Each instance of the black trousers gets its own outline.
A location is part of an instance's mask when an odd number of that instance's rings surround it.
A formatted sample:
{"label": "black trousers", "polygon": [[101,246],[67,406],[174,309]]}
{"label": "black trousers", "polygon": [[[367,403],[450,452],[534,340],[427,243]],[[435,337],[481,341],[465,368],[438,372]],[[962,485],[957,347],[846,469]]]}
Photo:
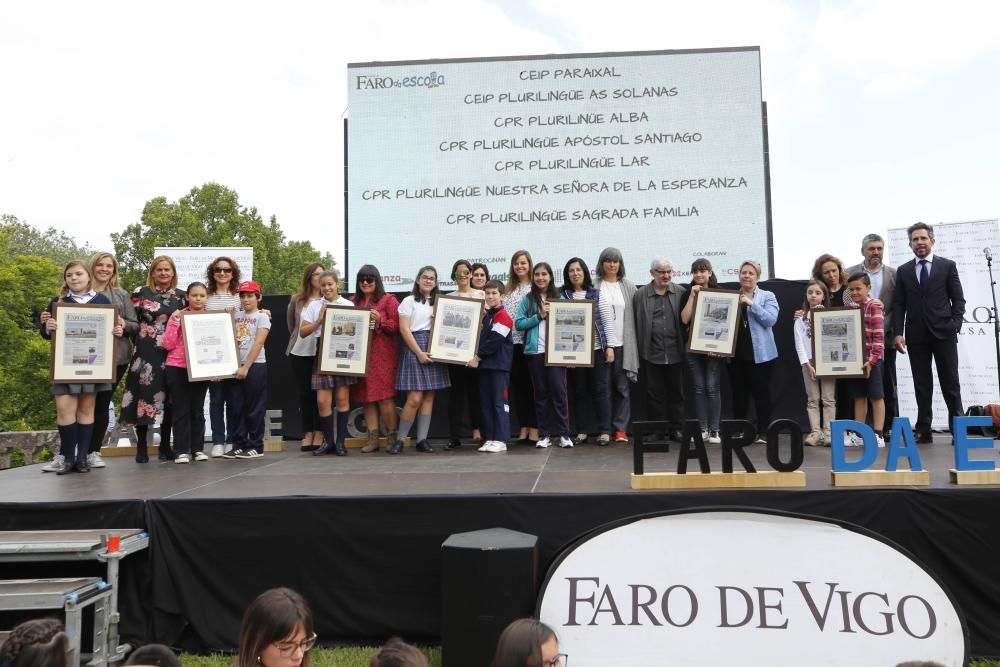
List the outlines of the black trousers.
{"label": "black trousers", "polygon": [[937,370],[939,385],[948,410],[950,431],[952,418],[964,414],[962,402],[960,381],[958,369],[957,337],[953,336],[949,339],[943,340],[934,339],[918,343],[907,343],[906,351],[909,356],[918,410],[918,414],[915,429],[919,433],[929,434],[931,430],[932,415],[933,378],[931,368],[932,357]]}
{"label": "black trousers", "polygon": [[89,446],[88,453],[98,452],[100,449],[110,421],[108,413],[114,392],[127,371],[128,363],[116,366],[115,380],[110,391],[96,393],[94,416],[94,431]]}
{"label": "black trousers", "polygon": [[479,429],[482,422],[482,413],[479,401],[479,370],[454,364],[448,366],[450,381],[450,388],[448,397],[449,437],[453,439],[461,439],[466,402],[469,408],[470,424],[472,429]]}
{"label": "black trousers", "polygon": [[897,398],[896,383],[896,370],[895,365],[897,353],[890,343],[890,339],[887,335],[884,353],[883,376],[883,384],[885,411],[885,428],[887,431],[891,427],[893,419],[899,414]]}
{"label": "black trousers", "polygon": [[514,344],[514,352],[510,376],[510,393],[518,426],[522,428],[536,428],[538,424],[535,409],[533,387],[524,350],[524,344]]}
{"label": "black trousers", "polygon": [[732,359],[730,366],[730,379],[732,387],[733,409],[733,418],[738,419],[745,419],[748,413],[750,397],[752,393],[757,419],[757,432],[760,437],[764,435],[770,423],[771,411],[770,388],[770,382],[775,360],[758,364],[752,361]]}
{"label": "black trousers", "polygon": [[311,378],[315,357],[300,356],[292,354],[288,356],[291,362],[294,381],[299,397],[299,404],[303,436],[315,431],[322,431],[318,419],[316,396],[316,391],[311,388]]}
{"label": "black trousers", "polygon": [[653,421],[667,421],[672,428],[682,428],[684,420],[684,396],[683,363],[667,364],[655,364],[640,358],[640,377],[645,378],[646,388],[646,403],[647,419]]}
{"label": "black trousers", "polygon": [[166,366],[166,379],[171,398],[173,426],[174,450],[176,454],[188,454],[203,451],[205,426],[204,401],[208,386],[207,381],[189,382],[187,378],[187,369],[170,366]]}

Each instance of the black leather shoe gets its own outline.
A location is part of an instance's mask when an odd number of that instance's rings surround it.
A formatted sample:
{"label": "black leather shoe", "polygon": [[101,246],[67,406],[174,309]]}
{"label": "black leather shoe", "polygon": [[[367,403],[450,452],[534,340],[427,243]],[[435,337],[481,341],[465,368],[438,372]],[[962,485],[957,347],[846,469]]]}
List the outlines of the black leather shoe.
{"label": "black leather shoe", "polygon": [[399,454],[403,451],[404,441],[400,439],[393,442],[387,449],[387,453],[392,455]]}
{"label": "black leather shoe", "polygon": [[454,438],[450,439],[446,447],[447,450],[453,450],[461,448],[462,444],[460,440]]}
{"label": "black leather shoe", "polygon": [[73,468],[75,472],[82,473],[89,473],[91,469],[85,459],[77,462]]}
{"label": "black leather shoe", "polygon": [[158,460],[163,461],[171,461],[175,460],[176,456],[172,450],[169,446],[165,448],[161,446],[159,450],[158,456]]}
{"label": "black leather shoe", "polygon": [[918,444],[933,444],[933,437],[931,433],[925,433],[915,433],[915,442]]}
{"label": "black leather shoe", "polygon": [[344,443],[340,442],[336,442],[334,446],[334,452],[336,456],[347,456],[347,451]]}
{"label": "black leather shoe", "polygon": [[148,454],[147,445],[143,443],[137,444],[137,450],[135,460],[138,463],[147,463],[149,459]]}
{"label": "black leather shoe", "polygon": [[578,446],[586,444],[588,441],[588,435],[578,435],[578,436],[574,438],[574,446]]}
{"label": "black leather shoe", "polygon": [[325,455],[332,454],[334,450],[334,446],[329,443],[325,442],[311,454],[314,456],[321,456]]}
{"label": "black leather shoe", "polygon": [[319,446],[309,444],[311,445],[300,445],[300,452],[314,452],[318,450]]}
{"label": "black leather shoe", "polygon": [[418,452],[427,453],[435,453],[435,450],[430,444],[427,440],[421,440],[416,443],[415,447]]}
{"label": "black leather shoe", "polygon": [[55,471],[57,475],[63,475],[71,473],[74,471],[74,466],[72,463],[68,463],[64,461],[62,465]]}

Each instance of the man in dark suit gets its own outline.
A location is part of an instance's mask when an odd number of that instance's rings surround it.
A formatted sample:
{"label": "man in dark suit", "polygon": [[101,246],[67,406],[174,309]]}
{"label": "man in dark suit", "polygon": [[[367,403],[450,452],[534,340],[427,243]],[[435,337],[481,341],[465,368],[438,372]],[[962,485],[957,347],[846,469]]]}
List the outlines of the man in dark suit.
{"label": "man in dark suit", "polygon": [[875,233],[866,235],[863,239],[861,248],[864,259],[862,263],[849,267],[846,271],[849,276],[862,271],[867,273],[871,282],[871,295],[882,302],[884,311],[884,339],[887,343],[884,360],[883,385],[885,404],[885,424],[884,437],[888,437],[893,418],[898,415],[895,363],[896,351],[889,344],[893,339],[893,303],[896,284],[896,269],[883,264],[884,242],[882,237]]}
{"label": "man in dark suit", "polygon": [[932,415],[932,383],[931,360],[933,356],[937,370],[939,384],[948,409],[950,426],[952,418],[963,414],[958,364],[957,333],[962,326],[965,307],[963,291],[955,262],[933,254],[934,232],[930,225],[919,222],[907,228],[909,244],[916,257],[898,267],[893,304],[893,319],[896,332],[894,347],[901,353],[909,353],[918,411],[915,429],[918,443],[932,443],[931,429]]}

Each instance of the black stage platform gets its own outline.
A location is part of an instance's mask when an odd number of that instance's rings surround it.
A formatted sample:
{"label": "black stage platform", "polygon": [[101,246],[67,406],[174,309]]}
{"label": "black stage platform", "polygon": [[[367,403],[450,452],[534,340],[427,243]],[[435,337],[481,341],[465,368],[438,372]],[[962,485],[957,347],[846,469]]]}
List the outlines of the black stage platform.
{"label": "black stage platform", "polygon": [[[973,655],[1000,656],[1000,578],[995,574],[1000,551],[1000,488],[959,488],[949,484],[947,470],[954,466],[948,437],[938,436],[936,444],[919,448],[931,478],[931,488],[837,489],[830,485],[829,450],[805,448],[806,489],[787,490],[631,491],[632,447],[587,445],[570,450],[515,448],[506,454],[478,454],[473,447],[430,455],[408,449],[400,456],[352,452],[347,458],[315,457],[295,451],[267,455],[258,461],[220,460],[182,466],[166,463],[135,464],[131,459],[107,457],[108,468],[58,478],[33,466],[0,472],[0,530],[143,527],[152,535],[150,550],[123,562],[122,634],[131,641],[158,641],[194,650],[233,649],[243,608],[258,592],[282,584],[301,590],[315,607],[318,634],[328,643],[377,642],[396,632],[412,640],[439,641],[441,592],[440,544],[452,533],[500,526],[538,535],[542,570],[560,550],[580,534],[615,519],[661,510],[703,506],[767,507],[853,522],[892,539],[934,570],[959,602],[969,624]],[[677,452],[647,455],[646,472],[676,469]],[[26,577],[24,564],[0,566],[0,578]],[[750,452],[759,469],[767,470],[763,446]],[[708,446],[712,468],[721,470],[718,446]],[[31,571],[26,574],[66,572],[64,564]],[[697,545],[681,545],[696,563]],[[622,567],[628,567],[629,554],[621,553]]]}

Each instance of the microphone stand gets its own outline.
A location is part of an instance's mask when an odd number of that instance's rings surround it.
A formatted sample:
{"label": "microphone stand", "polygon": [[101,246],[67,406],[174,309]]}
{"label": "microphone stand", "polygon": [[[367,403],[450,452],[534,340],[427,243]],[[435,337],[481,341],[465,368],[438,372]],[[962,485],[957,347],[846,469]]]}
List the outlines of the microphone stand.
{"label": "microphone stand", "polygon": [[987,247],[984,251],[986,258],[991,287],[992,307],[992,317],[994,325],[997,365],[998,372],[997,373],[998,389],[1000,389],[1000,321],[997,316],[996,282],[992,273],[992,256]]}

